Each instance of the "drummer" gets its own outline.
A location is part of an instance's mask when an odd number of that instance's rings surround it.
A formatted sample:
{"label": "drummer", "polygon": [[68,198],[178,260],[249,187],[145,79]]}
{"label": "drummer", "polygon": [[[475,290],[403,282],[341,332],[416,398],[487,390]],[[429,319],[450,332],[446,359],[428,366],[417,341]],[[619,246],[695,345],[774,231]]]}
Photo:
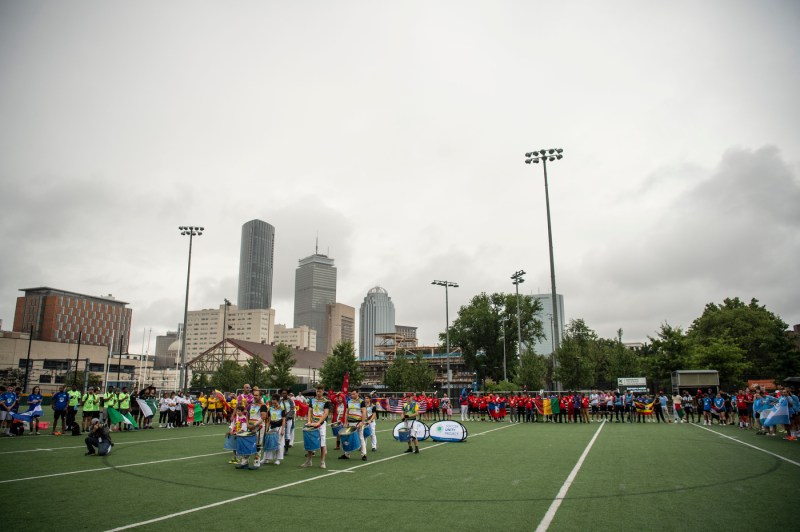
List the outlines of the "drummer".
{"label": "drummer", "polygon": [[[409,432],[408,448],[404,453],[411,453],[412,451],[417,454],[419,453],[418,441],[413,428],[414,423],[418,417],[419,407],[413,394],[409,394],[407,400],[402,406],[404,426]],[[412,440],[414,447],[412,450]]]}
{"label": "drummer", "polygon": [[[228,435],[234,436],[240,432],[246,430],[247,426],[248,418],[244,405],[238,405],[233,416],[229,428]],[[232,459],[227,463],[239,465],[239,457],[234,449]]]}
{"label": "drummer", "polygon": [[377,411],[376,404],[372,402],[372,397],[366,394],[364,400],[366,408],[366,415],[365,426],[369,426],[371,430],[371,451],[376,453],[377,449],[376,422],[377,416]]}
{"label": "drummer", "polygon": [[[256,441],[259,442],[258,446],[259,450],[263,441],[266,426],[268,407],[263,401],[260,391],[256,390],[252,396],[252,401],[246,409],[248,418],[247,425],[247,430],[256,434]],[[256,455],[254,461],[256,467],[263,463],[263,459],[259,460],[258,455]],[[248,457],[243,457],[240,466],[247,467],[248,463]],[[239,402],[237,407],[245,405]]]}
{"label": "drummer", "polygon": [[285,411],[280,402],[280,396],[274,393],[271,398],[271,403],[268,409],[269,432],[273,433],[277,433],[279,442],[277,450],[265,451],[264,456],[261,463],[269,463],[270,460],[274,460],[274,465],[279,465],[284,456],[284,448],[283,441],[286,428],[286,422]]}
{"label": "drummer", "polygon": [[[316,396],[311,399],[306,421],[308,425],[319,429],[320,437],[321,468],[326,469],[325,459],[326,457],[326,421],[332,409],[332,405],[324,395],[324,389],[322,385],[317,385],[316,390]],[[306,456],[306,460],[300,467],[311,467],[312,463],[313,451],[307,451]]]}
{"label": "drummer", "polygon": [[[350,397],[346,404],[348,426],[356,429],[359,435],[361,456],[362,461],[367,461],[366,445],[363,433],[363,428],[367,417],[366,402],[360,398],[358,390],[351,390]],[[338,459],[349,459],[350,452],[346,452]]]}
{"label": "drummer", "polygon": [[[334,423],[340,422],[344,422],[346,404],[345,395],[341,392],[335,395],[332,399],[335,410],[335,414],[333,420]],[[339,450],[341,444],[339,435],[337,433],[336,438],[336,443],[335,450]]]}

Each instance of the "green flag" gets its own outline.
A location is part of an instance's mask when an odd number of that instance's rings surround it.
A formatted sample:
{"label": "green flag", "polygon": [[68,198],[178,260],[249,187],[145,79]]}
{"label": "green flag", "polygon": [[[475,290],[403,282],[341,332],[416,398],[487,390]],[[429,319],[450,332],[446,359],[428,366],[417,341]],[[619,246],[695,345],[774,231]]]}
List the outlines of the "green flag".
{"label": "green flag", "polygon": [[138,429],[138,425],[129,413],[124,414],[124,415],[117,410],[113,408],[108,408],[108,415],[110,423],[113,424],[123,423]]}

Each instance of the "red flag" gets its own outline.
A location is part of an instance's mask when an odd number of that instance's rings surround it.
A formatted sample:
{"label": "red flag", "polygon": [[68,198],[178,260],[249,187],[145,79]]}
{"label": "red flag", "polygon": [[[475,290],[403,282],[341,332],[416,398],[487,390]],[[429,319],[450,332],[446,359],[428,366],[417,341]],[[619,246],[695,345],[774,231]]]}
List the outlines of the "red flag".
{"label": "red flag", "polygon": [[347,420],[347,397],[349,385],[349,370],[345,375],[342,387],[342,404],[345,405],[343,412],[341,421],[344,426]]}

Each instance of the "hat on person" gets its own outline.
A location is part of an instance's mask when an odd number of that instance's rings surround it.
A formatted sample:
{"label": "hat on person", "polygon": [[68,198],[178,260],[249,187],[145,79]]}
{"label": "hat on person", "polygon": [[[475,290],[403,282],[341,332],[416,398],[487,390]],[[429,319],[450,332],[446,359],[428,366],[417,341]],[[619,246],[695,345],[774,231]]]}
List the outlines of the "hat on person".
{"label": "hat on person", "polygon": [[100,422],[99,418],[93,418],[91,421],[92,424],[99,423],[100,423]]}

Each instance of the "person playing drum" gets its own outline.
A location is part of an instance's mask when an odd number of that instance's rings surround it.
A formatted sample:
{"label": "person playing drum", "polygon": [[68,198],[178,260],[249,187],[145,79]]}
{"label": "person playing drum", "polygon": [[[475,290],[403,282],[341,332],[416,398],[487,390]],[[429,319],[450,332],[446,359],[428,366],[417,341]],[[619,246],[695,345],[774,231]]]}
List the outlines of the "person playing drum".
{"label": "person playing drum", "polygon": [[[247,425],[247,430],[256,434],[256,441],[260,444],[263,440],[268,409],[261,396],[261,394],[257,389],[253,394],[251,403],[246,408],[248,418]],[[254,466],[258,467],[262,462],[256,454],[254,461]],[[246,467],[249,459],[245,456],[240,464]],[[238,402],[237,408],[245,405]]]}
{"label": "person playing drum", "polygon": [[268,410],[269,428],[269,432],[277,434],[278,445],[276,450],[265,450],[263,459],[261,463],[269,463],[269,461],[274,459],[274,465],[279,465],[284,456],[284,448],[283,441],[286,428],[286,413],[280,402],[280,398],[278,394],[273,394],[271,398],[271,403]]}
{"label": "person playing drum", "polygon": [[[234,436],[241,431],[246,431],[248,419],[244,405],[238,405],[230,423],[228,435]],[[232,459],[228,462],[231,464],[238,464],[239,460],[234,449]]]}
{"label": "person playing drum", "polygon": [[[348,398],[346,405],[348,426],[357,430],[359,435],[361,458],[363,462],[367,460],[366,444],[363,433],[363,428],[367,417],[367,413],[365,401],[360,398],[358,391],[354,389],[350,393],[350,398]],[[338,459],[350,459],[350,453],[345,451],[343,455]]]}
{"label": "person playing drum", "polygon": [[[306,421],[309,426],[316,427],[320,432],[320,446],[321,461],[320,468],[326,469],[325,459],[326,457],[326,421],[332,409],[332,405],[324,395],[324,389],[322,385],[317,385],[316,390],[316,396],[311,399]],[[306,453],[306,460],[300,467],[312,467],[313,450]]]}
{"label": "person playing drum", "polygon": [[376,423],[377,415],[377,410],[376,405],[372,402],[372,398],[368,395],[365,395],[366,417],[365,426],[369,426],[371,430],[371,449],[373,453],[377,451]]}
{"label": "person playing drum", "polygon": [[[417,454],[419,453],[418,441],[413,428],[414,423],[418,416],[419,407],[413,394],[409,394],[407,401],[403,404],[402,408],[405,427],[409,432],[408,448],[404,453],[411,453],[412,451]],[[412,443],[413,442],[414,447],[412,450]]]}

